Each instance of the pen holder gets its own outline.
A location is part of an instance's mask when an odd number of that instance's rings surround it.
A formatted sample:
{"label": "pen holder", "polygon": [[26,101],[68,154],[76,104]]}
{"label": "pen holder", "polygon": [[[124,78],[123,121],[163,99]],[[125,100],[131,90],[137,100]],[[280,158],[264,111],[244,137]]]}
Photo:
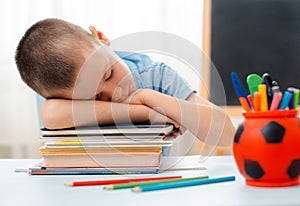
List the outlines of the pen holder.
{"label": "pen holder", "polygon": [[249,112],[243,113],[244,121],[239,126],[234,137],[233,151],[234,157],[239,170],[246,180],[246,185],[265,187],[278,187],[295,185],[299,184],[300,164],[300,122],[297,116],[297,110],[275,110],[277,111],[259,112]]}

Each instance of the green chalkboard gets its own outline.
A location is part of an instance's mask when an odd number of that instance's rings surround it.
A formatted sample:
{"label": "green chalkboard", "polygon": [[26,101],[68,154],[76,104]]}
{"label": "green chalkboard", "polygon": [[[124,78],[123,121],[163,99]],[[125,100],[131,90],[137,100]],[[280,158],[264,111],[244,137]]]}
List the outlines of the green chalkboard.
{"label": "green chalkboard", "polygon": [[[234,92],[230,77],[230,72],[235,71],[238,75],[246,88],[245,79],[249,73],[256,73],[261,75],[266,72],[270,73],[273,78],[279,83],[282,91],[291,86],[296,87],[300,87],[300,0],[212,0],[211,25],[211,59],[222,79],[226,93],[227,105],[235,105],[239,104],[238,100]],[[211,76],[211,101],[217,104],[225,101],[219,99],[218,89],[214,87],[214,83],[215,76]]]}

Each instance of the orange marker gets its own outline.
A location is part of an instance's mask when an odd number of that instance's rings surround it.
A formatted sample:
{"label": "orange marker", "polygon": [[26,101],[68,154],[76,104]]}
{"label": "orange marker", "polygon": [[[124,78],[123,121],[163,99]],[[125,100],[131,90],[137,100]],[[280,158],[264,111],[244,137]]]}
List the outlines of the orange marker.
{"label": "orange marker", "polygon": [[250,112],[251,110],[246,99],[246,97],[240,97],[239,99],[242,106],[245,111]]}
{"label": "orange marker", "polygon": [[260,93],[259,92],[255,92],[254,95],[254,110],[256,111],[260,111],[260,107],[261,103]]}
{"label": "orange marker", "polygon": [[258,87],[258,92],[259,90],[261,100],[260,109],[263,112],[268,111],[268,104],[267,93],[267,89],[265,84],[260,84]]}

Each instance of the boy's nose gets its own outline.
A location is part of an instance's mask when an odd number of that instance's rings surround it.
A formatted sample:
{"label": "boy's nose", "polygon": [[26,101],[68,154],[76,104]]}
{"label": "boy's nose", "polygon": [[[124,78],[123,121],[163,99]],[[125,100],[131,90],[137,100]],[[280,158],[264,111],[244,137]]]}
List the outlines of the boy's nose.
{"label": "boy's nose", "polygon": [[115,87],[115,88],[112,94],[112,99],[111,97],[112,101],[118,102],[121,102],[122,100],[123,94],[122,96],[123,92],[121,87]]}
{"label": "boy's nose", "polygon": [[104,91],[103,89],[101,96],[101,100],[106,101],[112,101],[116,102],[123,101],[121,100],[122,98],[122,88],[117,86],[118,87],[109,86],[111,87],[106,87]]}

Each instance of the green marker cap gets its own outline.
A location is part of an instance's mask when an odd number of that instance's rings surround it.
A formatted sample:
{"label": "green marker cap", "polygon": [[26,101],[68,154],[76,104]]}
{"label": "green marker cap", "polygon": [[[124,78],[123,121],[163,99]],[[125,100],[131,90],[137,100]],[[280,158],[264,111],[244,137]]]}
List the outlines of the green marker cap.
{"label": "green marker cap", "polygon": [[257,92],[258,92],[258,85],[262,84],[262,80],[261,76],[260,76],[256,74],[251,74],[247,76],[247,79],[246,79],[250,94],[252,95],[252,98],[254,98],[254,93]]}

